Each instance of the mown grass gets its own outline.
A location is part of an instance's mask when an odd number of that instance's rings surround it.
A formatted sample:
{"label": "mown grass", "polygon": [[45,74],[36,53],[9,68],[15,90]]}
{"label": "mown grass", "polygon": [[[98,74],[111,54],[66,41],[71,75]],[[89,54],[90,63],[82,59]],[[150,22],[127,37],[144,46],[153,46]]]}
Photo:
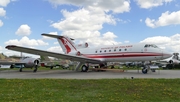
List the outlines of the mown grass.
{"label": "mown grass", "polygon": [[161,102],[179,102],[180,100],[180,86],[179,88],[180,83],[180,79],[99,79],[87,80],[67,79],[0,79],[0,101],[5,102]]}

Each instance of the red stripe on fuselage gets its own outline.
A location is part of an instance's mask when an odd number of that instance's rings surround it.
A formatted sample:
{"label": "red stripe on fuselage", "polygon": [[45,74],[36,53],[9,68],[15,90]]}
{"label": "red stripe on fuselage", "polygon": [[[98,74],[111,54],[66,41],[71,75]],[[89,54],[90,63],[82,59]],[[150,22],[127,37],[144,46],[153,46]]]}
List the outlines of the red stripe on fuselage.
{"label": "red stripe on fuselage", "polygon": [[141,57],[156,56],[162,56],[162,53],[113,53],[109,54],[110,53],[106,54],[83,54],[84,57],[93,58],[117,58],[132,57]]}

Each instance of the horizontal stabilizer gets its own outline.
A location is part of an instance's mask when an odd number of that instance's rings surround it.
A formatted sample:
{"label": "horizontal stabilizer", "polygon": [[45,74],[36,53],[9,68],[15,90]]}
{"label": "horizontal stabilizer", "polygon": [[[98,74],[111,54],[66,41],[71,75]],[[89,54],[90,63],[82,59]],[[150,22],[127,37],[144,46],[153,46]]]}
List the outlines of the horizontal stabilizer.
{"label": "horizontal stabilizer", "polygon": [[[56,35],[43,33],[43,34],[40,35],[45,36],[53,38],[58,38],[56,39],[60,38],[63,38],[65,36]],[[72,40],[75,40],[71,38],[69,38]]]}

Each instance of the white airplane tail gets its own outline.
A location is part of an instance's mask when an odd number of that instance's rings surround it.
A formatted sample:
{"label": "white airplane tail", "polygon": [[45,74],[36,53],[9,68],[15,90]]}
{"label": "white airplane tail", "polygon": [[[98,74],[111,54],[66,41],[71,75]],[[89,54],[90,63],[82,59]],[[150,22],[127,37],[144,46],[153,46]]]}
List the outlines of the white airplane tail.
{"label": "white airplane tail", "polygon": [[58,41],[64,52],[67,54],[74,51],[78,51],[77,50],[76,46],[75,46],[73,41],[71,41],[75,39],[68,38],[70,37],[56,35],[46,34],[44,33],[41,35],[50,37],[55,38],[58,40]]}
{"label": "white airplane tail", "polygon": [[172,59],[180,60],[179,59],[179,53],[173,53]]}

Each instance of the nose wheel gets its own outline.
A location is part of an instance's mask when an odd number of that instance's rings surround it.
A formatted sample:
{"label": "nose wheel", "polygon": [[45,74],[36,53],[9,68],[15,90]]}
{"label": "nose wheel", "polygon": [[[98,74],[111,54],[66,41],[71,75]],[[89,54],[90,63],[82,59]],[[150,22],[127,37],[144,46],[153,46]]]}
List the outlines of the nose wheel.
{"label": "nose wheel", "polygon": [[145,65],[142,70],[143,75],[144,74],[147,74],[149,66],[147,65]]}
{"label": "nose wheel", "polygon": [[19,72],[22,72],[22,66],[19,70]]}
{"label": "nose wheel", "polygon": [[34,63],[35,64],[33,72],[36,72],[38,68],[39,61],[37,60],[35,60]]}
{"label": "nose wheel", "polygon": [[143,68],[142,71],[143,74],[147,74],[148,70],[147,68]]}
{"label": "nose wheel", "polygon": [[36,68],[32,71],[35,72],[37,71],[37,66],[34,67]]}

